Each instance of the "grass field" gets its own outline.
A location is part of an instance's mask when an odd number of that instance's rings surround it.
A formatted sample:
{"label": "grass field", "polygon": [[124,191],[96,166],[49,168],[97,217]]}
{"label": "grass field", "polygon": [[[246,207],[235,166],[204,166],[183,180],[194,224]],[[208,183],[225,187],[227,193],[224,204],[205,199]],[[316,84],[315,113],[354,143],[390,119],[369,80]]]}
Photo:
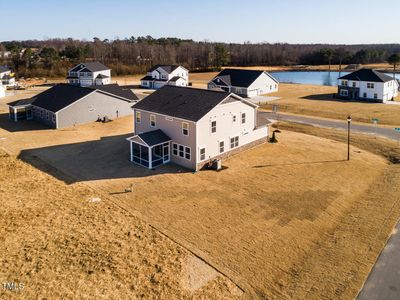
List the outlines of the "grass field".
{"label": "grass field", "polygon": [[[400,164],[389,164],[400,158],[400,147],[396,142],[354,134],[352,138],[351,160],[346,162],[345,132],[284,123],[279,124],[278,144],[263,144],[223,161],[226,169],[221,172],[206,171],[195,173],[170,165],[152,171],[130,164],[127,160],[129,150],[125,138],[132,133],[132,118],[122,118],[107,124],[94,123],[63,130],[50,130],[30,122],[11,123],[7,121],[5,101],[0,104],[0,146],[25,161],[1,154],[0,161],[0,189],[3,207],[0,213],[0,254],[0,279],[25,282],[25,298],[51,298],[96,296],[100,298],[137,298],[144,295],[156,298],[193,298],[348,299],[355,297],[400,214]],[[301,97],[324,91],[312,86],[282,85],[281,93],[288,93],[280,100],[309,101]],[[361,118],[369,109],[357,116],[357,110],[368,106],[376,110],[375,104],[334,102],[329,106],[343,112],[336,115],[347,117],[349,106],[353,119]],[[211,73],[199,73],[196,84],[203,84]],[[381,112],[388,122],[395,118],[387,112]],[[124,193],[124,189],[133,183],[133,193]],[[93,197],[100,198],[101,202],[89,202]],[[14,99],[26,94],[17,94]],[[317,101],[323,104],[332,101]]]}
{"label": "grass field", "polygon": [[338,91],[336,87],[293,84],[280,84],[278,92],[270,95],[281,97],[280,100],[270,102],[262,106],[262,109],[271,110],[273,104],[279,104],[279,112],[284,112],[302,115],[345,120],[349,114],[354,121],[363,122],[372,124],[372,118],[379,118],[379,124],[388,125],[400,125],[400,105],[379,104],[358,102],[352,102],[342,101],[333,98],[333,94]]}
{"label": "grass field", "polygon": [[217,298],[236,299],[243,293],[232,282],[186,250],[141,220],[117,206],[106,197],[81,184],[67,186],[62,182],[0,151],[0,191],[1,195],[0,226],[0,282],[15,282],[24,284],[24,289],[19,291],[0,290],[0,299],[73,299],[134,299],[143,298],[163,299],[193,298],[206,299]]}

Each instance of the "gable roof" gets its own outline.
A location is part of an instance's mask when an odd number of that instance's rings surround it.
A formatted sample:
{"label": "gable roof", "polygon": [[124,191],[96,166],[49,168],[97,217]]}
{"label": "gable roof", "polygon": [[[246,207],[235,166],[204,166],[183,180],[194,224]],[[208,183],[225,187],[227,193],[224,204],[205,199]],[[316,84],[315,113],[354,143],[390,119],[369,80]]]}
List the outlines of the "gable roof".
{"label": "gable roof", "polygon": [[181,66],[178,65],[156,65],[152,67],[148,72],[152,72],[157,69],[160,68],[167,72],[167,73],[171,73],[172,72],[179,67]]}
{"label": "gable roof", "polygon": [[143,99],[133,106],[134,109],[138,109],[184,119],[195,122],[199,120],[231,94],[227,92],[225,92],[184,87],[170,86],[166,85]]}
{"label": "gable roof", "polygon": [[23,99],[17,100],[6,104],[12,107],[23,106],[33,104],[31,103],[35,100],[32,98],[25,98],[27,99]]}
{"label": "gable roof", "polygon": [[56,112],[69,105],[90,94],[94,92],[94,89],[83,88],[79,86],[72,85],[66,84],[59,84],[33,97],[34,100],[32,104],[50,111]]}
{"label": "gable roof", "polygon": [[[70,70],[68,71],[71,72],[75,72],[80,71],[87,72],[89,71],[94,72],[107,70],[111,69],[101,63],[97,61],[93,62],[87,62],[81,63],[76,66]],[[79,67],[82,66],[83,66],[83,68]]]}
{"label": "gable roof", "polygon": [[[74,85],[64,84],[59,84],[31,98],[31,104],[53,112],[56,112],[64,108],[90,94],[96,92],[102,92],[115,97],[122,98],[126,101],[134,101],[139,99],[137,97],[131,90],[123,89],[117,84],[105,85],[98,86],[82,87]],[[12,103],[8,105],[13,104],[14,107],[16,103]]]}
{"label": "gable roof", "polygon": [[393,80],[393,78],[387,75],[372,69],[368,69],[364,68],[351,73],[341,77],[339,79],[349,80],[358,81],[379,82],[387,82]]}
{"label": "gable roof", "polygon": [[85,87],[87,88],[97,90],[123,98],[134,101],[140,99],[129,89],[125,89],[120,86],[117,84],[109,84],[105,85],[98,85]]}
{"label": "gable roof", "polygon": [[275,81],[278,82],[275,78],[268,73],[264,71],[258,70],[236,69],[230,69],[228,68],[221,71],[217,76],[213,78],[212,82],[213,82],[219,85],[219,83],[214,81],[219,78],[227,85],[231,86],[244,87],[248,87],[260,76],[264,73],[270,77]]}
{"label": "gable roof", "polygon": [[156,145],[161,144],[166,142],[171,141],[171,138],[162,131],[163,130],[158,129],[156,130],[147,132],[136,135],[147,145],[151,147]]}

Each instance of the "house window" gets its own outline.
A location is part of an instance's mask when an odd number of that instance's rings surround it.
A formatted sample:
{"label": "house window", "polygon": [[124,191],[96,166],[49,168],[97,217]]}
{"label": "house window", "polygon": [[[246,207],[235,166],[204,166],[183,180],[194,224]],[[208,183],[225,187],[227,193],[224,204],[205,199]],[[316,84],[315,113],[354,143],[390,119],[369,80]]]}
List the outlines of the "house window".
{"label": "house window", "polygon": [[352,87],[356,87],[356,82],[353,82],[352,85]]}
{"label": "house window", "polygon": [[341,83],[341,85],[346,86],[348,86],[348,81],[342,80]]}
{"label": "house window", "polygon": [[186,146],[175,143],[173,143],[172,146],[172,153],[174,156],[178,156],[186,159],[189,160],[191,159],[191,148]]}
{"label": "house window", "polygon": [[206,156],[206,150],[205,148],[201,148],[200,151],[200,161],[201,161],[205,160]]}
{"label": "house window", "polygon": [[182,145],[179,145],[179,155],[180,157],[184,157],[184,148],[186,148]]}
{"label": "house window", "polygon": [[241,122],[242,124],[246,123],[246,115],[247,114],[243,113],[241,115]]}
{"label": "house window", "polygon": [[378,94],[376,92],[374,95],[374,99],[377,99],[378,98]]}
{"label": "house window", "polygon": [[235,148],[239,146],[239,137],[237,136],[230,139],[230,145],[231,149]]}
{"label": "house window", "polygon": [[340,91],[340,95],[343,96],[348,96],[348,90],[341,89]]}
{"label": "house window", "polygon": [[182,122],[182,134],[188,136],[189,134],[189,124],[186,122]]}
{"label": "house window", "polygon": [[56,123],[56,115],[54,114],[52,114],[52,122],[55,123]]}
{"label": "house window", "polygon": [[373,89],[374,87],[374,83],[367,83],[367,88]]}
{"label": "house window", "polygon": [[154,115],[150,115],[150,125],[151,127],[155,127],[156,125],[156,116]]}
{"label": "house window", "polygon": [[211,124],[211,133],[215,133],[216,131],[217,122],[216,121],[212,121]]}
{"label": "house window", "polygon": [[236,115],[233,115],[232,118],[233,123],[235,123],[237,118]]}
{"label": "house window", "polygon": [[46,112],[46,119],[49,120],[49,112]]}
{"label": "house window", "polygon": [[367,98],[367,93],[365,91],[363,94],[364,99],[365,98]]}
{"label": "house window", "polygon": [[41,110],[40,112],[40,116],[43,120],[44,116],[44,110]]}
{"label": "house window", "polygon": [[136,123],[140,123],[141,121],[141,112],[137,111],[136,114]]}
{"label": "house window", "polygon": [[191,158],[191,152],[189,147],[185,147],[185,158],[188,160],[192,159]]}
{"label": "house window", "polygon": [[224,141],[220,141],[219,144],[219,152],[222,153],[224,152]]}

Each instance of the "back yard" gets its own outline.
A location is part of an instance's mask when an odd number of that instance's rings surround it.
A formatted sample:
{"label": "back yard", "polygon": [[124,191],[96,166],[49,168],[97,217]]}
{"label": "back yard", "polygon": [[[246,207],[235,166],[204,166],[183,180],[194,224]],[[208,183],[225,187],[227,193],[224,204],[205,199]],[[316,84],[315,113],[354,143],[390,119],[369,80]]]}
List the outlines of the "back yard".
{"label": "back yard", "polygon": [[[49,192],[53,185],[59,190],[67,184],[70,189],[88,185],[95,197],[109,198],[136,218],[121,215],[109,217],[123,228],[141,219],[199,256],[227,277],[219,276],[228,283],[209,283],[217,289],[209,292],[226,293],[227,297],[236,297],[241,288],[249,298],[350,298],[356,295],[400,213],[398,198],[400,179],[399,165],[390,165],[384,158],[357,148],[352,148],[352,161],[346,162],[346,146],[340,142],[287,131],[278,136],[280,142],[276,145],[264,144],[224,161],[225,170],[219,173],[208,171],[193,173],[172,165],[149,171],[128,162],[128,146],[124,138],[131,133],[131,118],[123,118],[108,124],[90,124],[73,129],[59,131],[43,129],[27,128],[21,123],[19,128],[0,129],[1,146],[30,164],[64,182],[60,182],[37,171],[49,185],[37,184],[37,192],[51,195],[48,200],[56,205],[50,216],[61,219],[51,224],[54,234],[47,233],[45,228],[37,229],[44,233],[43,240],[66,234],[56,229],[66,225],[60,220],[69,218],[73,227],[81,218],[68,216],[74,206],[65,200],[55,202],[57,191]],[[88,217],[92,221],[79,224],[80,231],[89,233],[92,229],[81,225],[87,223],[98,228],[95,232],[101,237],[104,219]],[[25,245],[22,237],[5,240],[8,253]],[[4,214],[5,223],[28,227],[23,219],[12,214]],[[21,180],[21,172],[14,176],[2,177],[10,180],[9,199]],[[93,247],[107,252],[111,259],[115,254],[102,242]],[[32,255],[39,258],[46,254],[46,248],[35,249]],[[40,277],[24,277],[27,283],[37,284]],[[75,201],[88,203],[86,193],[78,191],[82,196]],[[5,264],[8,276],[15,268],[14,264]],[[164,272],[175,272],[173,266],[163,265]],[[85,253],[76,253],[76,259],[85,261]],[[19,212],[27,217],[29,209],[27,205]],[[159,289],[163,281],[157,279],[154,288]],[[132,184],[133,193],[123,192]],[[89,243],[83,235],[78,243]],[[41,267],[47,270],[55,261]],[[38,221],[31,214],[26,220]],[[116,271],[124,266],[122,262],[115,267]],[[108,205],[107,210],[114,211],[116,207]],[[74,276],[77,269],[67,271]],[[94,256],[93,264],[101,257]],[[119,240],[119,234],[112,244]],[[147,255],[157,255],[153,251]],[[27,198],[26,194],[17,197]],[[40,219],[42,225],[46,219]],[[92,233],[86,237],[92,239]],[[235,290],[236,283],[240,288]]]}

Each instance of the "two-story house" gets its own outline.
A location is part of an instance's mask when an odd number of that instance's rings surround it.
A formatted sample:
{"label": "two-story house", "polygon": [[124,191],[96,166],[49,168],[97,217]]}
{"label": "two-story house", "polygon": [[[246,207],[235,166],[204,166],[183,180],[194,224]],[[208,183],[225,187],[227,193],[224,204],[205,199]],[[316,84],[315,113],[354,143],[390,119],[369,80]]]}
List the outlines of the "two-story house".
{"label": "two-story house", "polygon": [[216,76],[208,83],[208,89],[214,89],[218,88],[226,91],[231,92],[244,97],[254,97],[259,95],[277,92],[279,83],[272,75],[265,71],[252,70],[240,69],[231,69],[227,68],[222,71]]}
{"label": "two-story house", "polygon": [[111,70],[99,62],[87,62],[85,63],[81,63],[76,66],[68,71],[67,80],[69,84],[81,86],[105,85],[111,83]]}
{"label": "two-story house", "polygon": [[15,77],[13,71],[9,68],[4,66],[0,66],[0,85],[1,83],[4,87],[11,86],[11,87],[16,85]]}
{"label": "two-story house", "polygon": [[147,72],[146,76],[141,79],[141,86],[144,88],[157,89],[167,84],[175,86],[188,86],[189,80],[189,71],[185,68],[181,66],[175,65],[156,65]]}
{"label": "two-story house", "polygon": [[232,93],[227,92],[198,89],[186,87],[165,86],[140,101],[132,107],[134,112],[134,131],[135,135],[127,139],[130,143],[130,161],[151,169],[157,166],[170,162],[195,170],[199,170],[213,159],[226,157],[236,152],[266,141],[269,129],[266,123],[258,119],[258,106]]}
{"label": "two-story house", "polygon": [[372,69],[361,69],[359,70],[338,78],[338,96],[343,99],[352,100],[363,100],[379,102],[389,101],[398,95],[399,85],[397,81],[390,76]]}

